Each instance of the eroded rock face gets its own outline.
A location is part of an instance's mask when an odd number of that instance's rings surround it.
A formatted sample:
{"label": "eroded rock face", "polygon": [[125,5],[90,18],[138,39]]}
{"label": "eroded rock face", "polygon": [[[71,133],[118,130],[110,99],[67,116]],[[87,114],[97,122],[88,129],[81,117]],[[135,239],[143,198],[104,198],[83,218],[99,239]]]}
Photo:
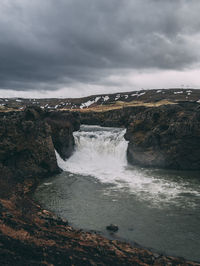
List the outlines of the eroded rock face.
{"label": "eroded rock face", "polygon": [[[48,176],[59,172],[60,171],[56,160],[54,148],[51,136],[51,129],[49,125],[40,119],[39,113],[35,112],[35,117],[28,109],[27,112],[21,113],[8,114],[0,117],[0,181],[5,187],[5,179],[8,186],[12,186],[16,183],[29,178],[39,178]],[[0,193],[5,194],[9,193],[9,189],[2,190],[1,188]]]}
{"label": "eroded rock face", "polygon": [[155,108],[150,108],[143,112],[139,113],[133,117],[125,135],[125,139],[129,141],[127,155],[129,163],[150,167],[156,167],[176,169],[191,169],[193,170],[200,169],[200,108],[199,104],[191,103],[185,103],[177,105],[168,105]]}
{"label": "eroded rock face", "polygon": [[70,157],[73,152],[75,143],[74,142],[73,131],[77,130],[80,128],[80,124],[78,115],[76,113],[64,112],[51,112],[45,114],[45,121],[50,125],[52,132],[52,138],[54,146],[56,150],[64,160]]}
{"label": "eroded rock face", "polygon": [[146,107],[142,106],[136,106],[134,107],[128,107],[121,109],[116,110],[114,109],[109,111],[101,112],[80,112],[80,120],[82,124],[94,125],[98,125],[108,127],[127,127],[129,123],[131,117],[136,114],[142,112],[147,109]]}
{"label": "eroded rock face", "polygon": [[68,158],[73,151],[74,145],[73,131],[79,129],[79,121],[77,115],[74,113],[72,114],[68,112],[63,113],[59,112],[51,113],[42,110],[38,107],[27,107],[24,112],[0,113],[0,186],[6,188],[0,190],[0,195],[8,195],[11,187],[25,179],[33,178],[37,179],[53,175],[61,171],[58,166],[55,154],[55,148],[61,156],[64,159]]}

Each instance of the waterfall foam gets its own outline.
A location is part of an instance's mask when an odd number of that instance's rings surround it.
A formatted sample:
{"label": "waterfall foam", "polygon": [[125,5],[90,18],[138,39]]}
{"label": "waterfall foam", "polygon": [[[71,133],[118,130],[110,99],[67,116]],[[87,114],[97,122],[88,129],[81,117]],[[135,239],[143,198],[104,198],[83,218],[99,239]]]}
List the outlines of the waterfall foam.
{"label": "waterfall foam", "polygon": [[188,185],[187,181],[179,180],[176,172],[176,180],[169,178],[169,172],[167,172],[161,177],[158,170],[152,170],[135,167],[128,165],[126,158],[127,143],[124,138],[125,130],[118,128],[108,128],[96,126],[81,126],[80,131],[74,133],[76,148],[74,153],[67,161],[63,161],[57,153],[58,165],[65,171],[83,176],[90,176],[95,178],[102,183],[107,183],[111,184],[110,190],[104,193],[108,193],[112,190],[121,189],[133,193],[142,200],[150,200],[155,203],[162,201],[167,202],[180,197],[184,193],[191,193],[195,195],[200,195],[200,191],[191,189]]}

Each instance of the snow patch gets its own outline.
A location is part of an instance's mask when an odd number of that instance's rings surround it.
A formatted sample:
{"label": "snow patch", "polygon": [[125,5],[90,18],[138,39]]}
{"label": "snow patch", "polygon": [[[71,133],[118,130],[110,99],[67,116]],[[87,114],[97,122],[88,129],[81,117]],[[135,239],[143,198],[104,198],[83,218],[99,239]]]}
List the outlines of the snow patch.
{"label": "snow patch", "polygon": [[143,93],[139,93],[138,96],[139,97],[147,93],[145,92],[141,92]]}
{"label": "snow patch", "polygon": [[109,96],[104,96],[102,97],[104,101],[108,101],[109,100]]}
{"label": "snow patch", "polygon": [[192,91],[190,90],[188,90],[186,91],[188,96],[191,95]]}
{"label": "snow patch", "polygon": [[176,91],[178,92],[174,92],[174,94],[182,94],[184,92],[182,91]]}
{"label": "snow patch", "polygon": [[92,101],[90,100],[86,102],[81,104],[80,108],[83,109],[85,106],[87,108],[95,102],[94,100]]}
{"label": "snow patch", "polygon": [[97,102],[98,102],[98,100],[102,97],[96,97],[94,101]]}
{"label": "snow patch", "polygon": [[134,97],[135,96],[139,97],[145,94],[146,94],[146,92],[142,92],[140,93],[138,92],[130,95]]}
{"label": "snow patch", "polygon": [[122,96],[119,94],[117,94],[115,98],[115,102],[116,101]]}

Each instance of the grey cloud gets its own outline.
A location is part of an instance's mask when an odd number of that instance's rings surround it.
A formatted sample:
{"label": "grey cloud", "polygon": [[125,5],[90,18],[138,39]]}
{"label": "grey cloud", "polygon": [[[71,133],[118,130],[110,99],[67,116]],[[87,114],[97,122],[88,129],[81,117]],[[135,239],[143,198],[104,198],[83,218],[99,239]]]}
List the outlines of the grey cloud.
{"label": "grey cloud", "polygon": [[199,62],[200,56],[198,46],[192,39],[199,39],[198,32],[200,25],[200,18],[198,12],[200,5],[199,0],[179,0],[175,1],[169,0],[100,0],[42,0],[27,1],[19,0],[1,0],[0,5],[0,88],[25,89],[39,89],[43,87],[49,89],[56,89],[64,85],[78,82],[87,83],[100,82],[111,73],[126,69],[178,69],[189,68]]}

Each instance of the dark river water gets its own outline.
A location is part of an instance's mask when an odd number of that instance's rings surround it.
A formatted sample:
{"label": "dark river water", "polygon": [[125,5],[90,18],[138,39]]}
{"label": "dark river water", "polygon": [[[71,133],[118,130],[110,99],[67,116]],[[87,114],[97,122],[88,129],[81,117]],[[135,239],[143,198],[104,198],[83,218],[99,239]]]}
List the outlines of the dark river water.
{"label": "dark river water", "polygon": [[[87,230],[95,230],[108,237],[123,239],[132,243],[135,242],[144,247],[150,248],[157,252],[169,255],[179,256],[193,260],[200,261],[200,172],[185,172],[154,169],[144,169],[128,165],[126,159],[127,142],[123,139],[124,130],[116,128],[105,128],[94,126],[82,126],[80,131],[75,133],[76,149],[72,157],[65,162],[57,154],[58,164],[64,170],[62,174],[47,180],[38,187],[35,194],[35,198],[46,208],[52,211],[61,217],[67,218],[70,224],[77,228],[81,228]],[[113,222],[119,226],[119,231],[111,236],[106,230],[106,226]]]}

